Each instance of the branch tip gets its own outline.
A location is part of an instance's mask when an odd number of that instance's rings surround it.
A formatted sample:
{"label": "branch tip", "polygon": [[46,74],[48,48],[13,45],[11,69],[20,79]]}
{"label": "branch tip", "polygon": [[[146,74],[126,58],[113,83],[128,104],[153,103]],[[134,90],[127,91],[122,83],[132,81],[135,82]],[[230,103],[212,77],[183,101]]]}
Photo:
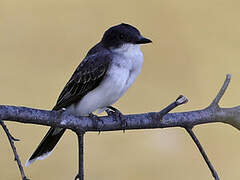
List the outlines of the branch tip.
{"label": "branch tip", "polygon": [[185,104],[189,101],[188,100],[185,96],[181,95],[176,99],[177,106],[178,105]]}
{"label": "branch tip", "polygon": [[226,79],[230,79],[229,80],[232,78],[232,74],[226,74]]}

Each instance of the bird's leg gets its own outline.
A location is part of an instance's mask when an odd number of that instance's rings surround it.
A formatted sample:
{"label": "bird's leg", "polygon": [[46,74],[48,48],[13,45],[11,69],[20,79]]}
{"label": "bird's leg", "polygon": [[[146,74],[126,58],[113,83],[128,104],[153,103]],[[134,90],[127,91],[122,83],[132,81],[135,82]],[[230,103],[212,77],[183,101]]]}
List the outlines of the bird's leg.
{"label": "bird's leg", "polygon": [[[98,116],[93,114],[94,113],[90,113],[89,116],[92,120],[93,122],[93,127],[98,128],[98,124],[99,120],[103,125],[103,120],[101,120]],[[99,130],[99,135],[101,131],[102,130]]]}
{"label": "bird's leg", "polygon": [[123,129],[123,131],[124,133],[127,126],[127,122],[125,118],[123,117],[124,115],[117,109],[111,106],[107,106],[108,109],[106,111],[109,116],[115,116],[115,120],[118,121],[120,121],[122,129]]}

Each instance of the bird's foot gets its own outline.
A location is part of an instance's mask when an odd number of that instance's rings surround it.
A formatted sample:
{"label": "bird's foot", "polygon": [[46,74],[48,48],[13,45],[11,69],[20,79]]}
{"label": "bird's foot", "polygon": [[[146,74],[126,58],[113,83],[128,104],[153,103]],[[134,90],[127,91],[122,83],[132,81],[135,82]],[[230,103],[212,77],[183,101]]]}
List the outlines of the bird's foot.
{"label": "bird's foot", "polygon": [[123,114],[117,109],[111,106],[107,106],[108,109],[106,111],[109,117],[110,116],[115,116],[114,122],[115,121],[120,121],[121,126],[123,130],[124,133],[125,131],[127,126],[127,122],[126,119],[125,119]]}
{"label": "bird's foot", "polygon": [[[89,117],[92,119],[93,125],[94,128],[98,128],[98,122],[100,121],[102,125],[103,123],[104,125],[103,120],[101,120],[98,116],[93,114],[92,112],[90,115],[89,113]],[[102,130],[99,130],[99,135],[101,131]],[[100,129],[101,129],[101,128],[100,127]]]}

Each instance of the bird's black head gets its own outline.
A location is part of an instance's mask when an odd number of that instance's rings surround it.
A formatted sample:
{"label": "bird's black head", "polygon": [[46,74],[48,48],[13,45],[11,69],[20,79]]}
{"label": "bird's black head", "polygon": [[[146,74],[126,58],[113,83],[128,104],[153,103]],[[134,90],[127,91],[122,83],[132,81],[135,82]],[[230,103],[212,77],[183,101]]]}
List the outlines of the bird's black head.
{"label": "bird's black head", "polygon": [[103,46],[107,48],[116,48],[120,47],[124,44],[126,43],[137,44],[144,44],[153,42],[149,39],[143,37],[140,33],[138,29],[128,24],[126,24],[122,23],[122,24],[117,25],[110,28],[104,33],[102,40]]}

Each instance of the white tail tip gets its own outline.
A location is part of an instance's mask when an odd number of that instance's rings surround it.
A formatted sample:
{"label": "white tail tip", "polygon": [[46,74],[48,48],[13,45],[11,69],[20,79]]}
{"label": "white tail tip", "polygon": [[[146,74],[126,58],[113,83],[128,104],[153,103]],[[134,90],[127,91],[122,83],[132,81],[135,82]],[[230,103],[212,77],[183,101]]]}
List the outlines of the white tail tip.
{"label": "white tail tip", "polygon": [[37,160],[42,160],[46,158],[50,155],[52,151],[50,152],[44,153],[44,154],[40,156],[35,158],[35,159],[28,160],[25,164],[26,168],[27,167]]}

